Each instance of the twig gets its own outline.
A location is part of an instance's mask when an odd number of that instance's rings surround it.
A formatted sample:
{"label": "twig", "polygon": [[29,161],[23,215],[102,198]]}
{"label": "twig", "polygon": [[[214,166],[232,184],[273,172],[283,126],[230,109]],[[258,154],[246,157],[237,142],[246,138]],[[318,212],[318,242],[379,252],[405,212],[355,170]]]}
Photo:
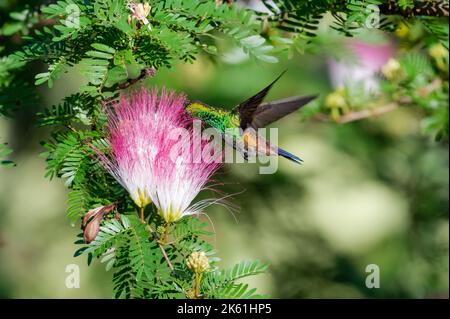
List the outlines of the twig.
{"label": "twig", "polygon": [[158,244],[160,249],[165,259],[168,264],[169,268],[173,271],[174,271],[174,268],[163,246],[159,243]]}
{"label": "twig", "polygon": [[171,271],[174,271],[174,269],[173,265],[168,257],[168,256],[163,246],[160,242],[158,237],[156,233],[149,224],[147,227],[149,230],[153,238],[156,242],[158,245]]}
{"label": "twig", "polygon": [[52,26],[56,24],[57,24],[58,21],[55,19],[45,19],[37,22],[31,26],[31,29],[39,29],[48,26]]}
{"label": "twig", "polygon": [[142,69],[140,75],[136,78],[127,80],[127,81],[123,83],[118,85],[119,90],[120,89],[124,89],[127,88],[132,85],[145,78],[149,76],[151,77],[155,75],[155,69],[151,68]]}
{"label": "twig", "polygon": [[340,117],[336,120],[337,123],[342,124],[343,124],[356,121],[363,119],[381,115],[387,113],[391,112],[399,108],[399,104],[397,103],[391,103],[384,106],[375,108],[373,109],[368,109],[357,112],[352,112],[344,115]]}
{"label": "twig", "polygon": [[140,207],[139,210],[139,216],[141,223],[145,223],[145,209],[144,207]]}
{"label": "twig", "polygon": [[380,6],[380,13],[387,15],[401,15],[406,17],[417,16],[424,16],[449,17],[449,4],[444,0],[427,1],[415,0],[413,2],[413,7],[404,9],[400,7],[396,1],[390,0]]}
{"label": "twig", "polygon": [[170,225],[168,222],[165,226],[164,232],[161,237],[161,240],[160,241],[162,245],[166,244],[167,236],[170,229]]}
{"label": "twig", "polygon": [[[394,102],[390,103],[370,109],[366,109],[359,111],[347,113],[342,115],[338,118],[333,121],[339,124],[344,124],[373,117],[379,116],[393,111],[404,105],[412,103],[412,99],[409,97],[403,97]],[[329,116],[320,113],[312,117],[316,120],[322,122],[327,122],[332,121]]]}

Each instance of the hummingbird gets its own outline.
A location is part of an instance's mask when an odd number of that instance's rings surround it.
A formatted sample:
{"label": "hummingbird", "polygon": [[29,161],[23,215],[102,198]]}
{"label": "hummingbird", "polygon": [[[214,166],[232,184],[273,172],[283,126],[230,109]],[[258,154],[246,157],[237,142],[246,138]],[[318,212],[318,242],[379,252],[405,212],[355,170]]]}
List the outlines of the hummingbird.
{"label": "hummingbird", "polygon": [[271,102],[263,103],[264,99],[272,87],[282,76],[287,71],[285,71],[267,86],[257,93],[235,107],[230,111],[219,109],[197,101],[191,103],[186,106],[187,113],[205,123],[205,124],[214,128],[221,134],[227,144],[229,144],[239,152],[245,160],[256,155],[276,155],[281,156],[299,164],[302,164],[302,159],[272,144],[258,134],[257,130],[266,126],[297,110],[311,101],[315,99],[318,95],[302,96],[295,96]]}

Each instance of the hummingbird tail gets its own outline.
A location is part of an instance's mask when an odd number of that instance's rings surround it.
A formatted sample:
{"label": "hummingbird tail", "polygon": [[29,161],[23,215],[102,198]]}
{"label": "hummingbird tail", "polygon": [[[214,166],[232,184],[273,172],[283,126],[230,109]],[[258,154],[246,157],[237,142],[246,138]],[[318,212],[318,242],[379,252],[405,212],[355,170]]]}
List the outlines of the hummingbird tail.
{"label": "hummingbird tail", "polygon": [[288,159],[298,164],[302,164],[303,160],[296,156],[280,148],[278,148],[278,155]]}

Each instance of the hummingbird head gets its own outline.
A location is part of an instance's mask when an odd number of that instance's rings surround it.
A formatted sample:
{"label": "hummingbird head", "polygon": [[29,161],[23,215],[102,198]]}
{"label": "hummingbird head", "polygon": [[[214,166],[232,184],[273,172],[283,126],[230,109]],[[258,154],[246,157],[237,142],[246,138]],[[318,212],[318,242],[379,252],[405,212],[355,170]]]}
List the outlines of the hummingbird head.
{"label": "hummingbird head", "polygon": [[225,131],[226,127],[231,127],[238,124],[238,122],[235,123],[233,116],[229,112],[211,107],[207,105],[200,102],[193,102],[188,104],[186,108],[187,113],[192,117],[200,120],[206,124],[215,128],[221,132]]}

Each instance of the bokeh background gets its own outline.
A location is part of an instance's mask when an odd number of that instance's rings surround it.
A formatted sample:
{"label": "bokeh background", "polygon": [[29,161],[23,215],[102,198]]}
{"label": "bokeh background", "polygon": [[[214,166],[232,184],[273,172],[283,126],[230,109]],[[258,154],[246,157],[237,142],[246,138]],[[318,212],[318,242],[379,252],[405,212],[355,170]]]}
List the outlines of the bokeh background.
{"label": "bokeh background", "polygon": [[[279,170],[273,175],[259,175],[257,164],[227,164],[218,177],[226,183],[221,189],[230,193],[239,193],[231,200],[241,208],[235,218],[223,208],[210,207],[207,212],[217,233],[215,240],[224,267],[245,258],[256,258],[271,263],[270,273],[251,279],[261,292],[279,298],[449,298],[449,225],[448,216],[449,166],[448,143],[435,141],[420,131],[421,114],[417,110],[404,108],[381,116],[343,125],[313,120],[301,120],[306,108],[272,125],[279,128],[279,145],[304,159],[304,165],[300,166],[283,159],[279,161]],[[39,142],[48,138],[48,130],[36,127],[31,109],[21,109],[14,120],[0,117],[0,136],[15,150],[13,157],[17,167],[0,168],[0,298],[111,298],[111,272],[105,272],[103,265],[96,261],[88,268],[85,256],[73,258],[75,236],[80,232],[79,225],[71,226],[65,217],[67,192],[61,180],[44,179],[45,160],[38,155],[44,151]],[[201,100],[209,104],[230,108],[268,84],[283,70],[289,70],[271,91],[268,100],[303,94],[328,94],[332,88],[326,60],[328,51],[312,55],[297,55],[276,65],[262,64],[233,55],[219,63],[202,56],[194,64],[181,64],[171,70],[162,70],[144,83],[148,86],[161,85],[186,92],[191,99]],[[48,107],[79,88],[83,79],[74,72],[59,79],[52,90],[41,87],[37,109]],[[79,289],[69,289],[65,287],[66,267],[70,264],[80,265],[81,284]],[[380,269],[380,289],[368,289],[365,284],[368,264],[377,264]],[[43,70],[43,66],[35,65],[36,70]]]}

